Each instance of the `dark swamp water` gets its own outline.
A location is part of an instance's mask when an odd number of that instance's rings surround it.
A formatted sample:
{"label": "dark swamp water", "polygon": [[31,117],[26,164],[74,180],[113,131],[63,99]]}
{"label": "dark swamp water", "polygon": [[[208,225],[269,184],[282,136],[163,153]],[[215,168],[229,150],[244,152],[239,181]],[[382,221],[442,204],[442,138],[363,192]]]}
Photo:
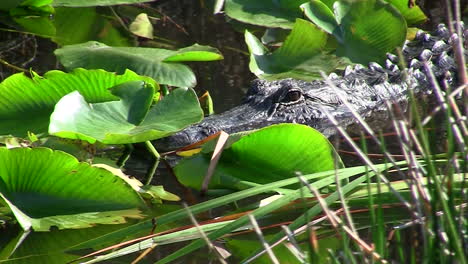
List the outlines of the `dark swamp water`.
{"label": "dark swamp water", "polygon": [[[180,48],[196,43],[213,46],[220,50],[224,57],[222,61],[189,64],[197,76],[196,92],[200,95],[208,90],[214,101],[215,112],[221,112],[239,104],[250,83],[255,77],[249,70],[248,66],[249,60],[247,48],[244,41],[243,33],[235,30],[235,26],[226,22],[226,18],[222,15],[213,15],[205,1],[175,0],[167,0],[151,3],[150,7],[163,17],[154,24],[154,35],[163,39],[163,48]],[[65,263],[88,251],[65,254],[62,250],[87,239],[111,232],[123,227],[110,225],[86,230],[71,230],[29,234],[25,241],[15,253],[15,258],[4,263]],[[14,65],[27,69],[31,68],[40,74],[53,69],[61,69],[53,53],[58,46],[49,39],[0,30],[0,58]],[[445,12],[442,1],[419,1],[418,4],[425,8],[426,13],[432,19],[422,27],[429,30],[435,25],[443,21]],[[20,232],[19,227],[0,228],[0,249],[13,246],[26,235]],[[128,174],[143,176],[148,167],[147,153],[138,151],[128,163]],[[163,184],[170,191],[182,194],[186,191],[175,183],[162,169],[156,176],[155,184]],[[196,253],[194,259],[182,259],[179,263],[208,263],[213,260],[206,260],[206,253],[202,251]],[[156,249],[147,263],[151,263],[167,254],[171,249],[167,247]],[[18,71],[11,67],[0,64],[0,80]],[[155,38],[155,42],[139,39],[140,46],[152,46],[160,40]],[[130,263],[133,259],[129,257],[106,263]],[[348,162],[352,165],[355,161],[352,156]],[[176,243],[173,248],[181,248]],[[8,28],[6,24],[0,28]],[[4,256],[0,256],[1,263]]]}

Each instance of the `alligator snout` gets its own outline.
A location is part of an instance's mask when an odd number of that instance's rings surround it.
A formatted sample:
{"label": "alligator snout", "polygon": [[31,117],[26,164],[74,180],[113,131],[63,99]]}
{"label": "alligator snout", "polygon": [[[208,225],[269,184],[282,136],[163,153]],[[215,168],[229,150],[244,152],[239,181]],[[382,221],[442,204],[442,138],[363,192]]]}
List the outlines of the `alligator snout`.
{"label": "alligator snout", "polygon": [[212,134],[216,133],[219,130],[213,127],[207,128],[202,128],[198,125],[193,125],[179,132],[168,137],[163,138],[155,141],[154,144],[157,150],[161,152],[167,152],[165,151],[175,150],[194,143],[199,141],[203,139]]}

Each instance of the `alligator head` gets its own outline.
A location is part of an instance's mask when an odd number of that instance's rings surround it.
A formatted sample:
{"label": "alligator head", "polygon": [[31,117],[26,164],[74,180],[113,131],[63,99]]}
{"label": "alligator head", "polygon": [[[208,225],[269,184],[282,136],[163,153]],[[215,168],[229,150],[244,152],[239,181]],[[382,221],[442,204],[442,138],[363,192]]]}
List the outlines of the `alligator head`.
{"label": "alligator head", "polygon": [[394,55],[389,54],[384,67],[372,62],[366,67],[359,65],[348,67],[339,75],[333,73],[328,76],[328,81],[317,80],[311,82],[289,79],[275,81],[255,80],[240,105],[223,113],[207,117],[201,122],[171,136],[155,142],[157,148],[165,150],[174,149],[197,142],[210,135],[222,130],[228,133],[232,133],[257,129],[268,125],[280,123],[299,123],[313,127],[328,137],[335,134],[335,128],[331,123],[327,115],[331,115],[338,121],[339,125],[345,128],[354,127],[356,121],[352,113],[344,101],[348,102],[351,107],[374,128],[380,128],[388,126],[388,102],[399,104],[403,110],[407,108],[409,88],[418,93],[421,92],[430,93],[431,84],[428,79],[428,67],[437,78],[446,78],[449,82],[453,82],[456,70],[452,49],[448,42],[449,38],[448,29],[441,24],[432,36],[422,31],[417,34],[415,41],[406,43],[403,49],[404,54],[410,67],[406,72],[400,70],[397,64],[399,59]]}
{"label": "alligator head", "polygon": [[[336,87],[332,87],[324,81],[307,82],[293,79],[288,79],[273,81],[255,80],[241,104],[223,113],[207,117],[201,123],[191,126],[180,132],[156,142],[156,147],[162,149],[175,149],[198,141],[221,130],[230,134],[236,132],[252,130],[278,123],[298,123],[307,125],[315,128],[326,136],[335,135],[335,129],[329,120],[325,112],[329,113],[339,120],[341,125],[346,126],[356,123],[349,110],[339,98],[344,98],[363,116],[368,116],[372,110],[374,118],[379,110],[384,110],[386,100],[406,89],[401,85],[394,85],[385,81],[381,77],[382,73],[375,75],[373,71],[358,66],[351,70],[347,79],[331,75],[331,80]],[[363,78],[357,79],[358,73]]]}
{"label": "alligator head", "polygon": [[245,96],[241,104],[223,113],[206,117],[201,123],[191,126],[180,132],[170,137],[157,141],[157,147],[169,148],[173,149],[179,147],[198,141],[221,130],[231,134],[236,132],[252,130],[278,123],[306,123],[312,126],[315,124],[320,124],[324,127],[327,120],[319,109],[323,106],[332,108],[333,102],[329,96],[324,96],[320,93],[330,93],[325,89],[313,89],[305,82],[289,79],[279,81],[269,82],[261,80],[255,80]]}

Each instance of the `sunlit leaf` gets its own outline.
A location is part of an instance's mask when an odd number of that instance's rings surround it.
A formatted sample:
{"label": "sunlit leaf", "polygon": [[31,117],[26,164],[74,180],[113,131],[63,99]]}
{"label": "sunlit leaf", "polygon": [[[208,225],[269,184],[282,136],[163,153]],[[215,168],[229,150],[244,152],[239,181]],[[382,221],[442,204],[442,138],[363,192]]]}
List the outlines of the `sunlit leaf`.
{"label": "sunlit leaf", "polygon": [[154,106],[150,108],[155,87],[139,81],[125,83],[114,87],[110,91],[122,100],[117,101],[89,104],[77,90],[65,96],[58,102],[50,119],[49,133],[60,137],[83,140],[93,143],[97,141],[107,144],[124,144],[141,142],[158,139],[172,134],[181,130],[191,124],[199,122],[203,117],[203,112],[198,102],[195,92],[191,89],[179,88],[167,95]]}
{"label": "sunlit leaf", "polygon": [[206,46],[195,44],[191,46],[177,50],[170,56],[165,58],[163,62],[179,62],[200,61],[208,61],[221,60],[224,58],[217,49],[209,46]]}
{"label": "sunlit leaf", "polygon": [[[282,124],[268,127],[252,132],[232,135],[222,154],[210,183],[210,188],[229,188],[240,189],[257,184],[263,184],[295,176],[295,172],[300,172],[306,174],[334,169],[335,161],[333,155],[334,150],[326,138],[318,132],[308,126],[293,124]],[[212,145],[206,145],[201,154],[182,160],[174,169],[180,182],[193,188],[199,189],[206,173],[211,157]]]}
{"label": "sunlit leaf", "polygon": [[129,47],[111,47],[98,42],[91,41],[85,43],[67,46],[55,51],[61,63],[68,69],[72,69],[81,67],[91,69],[103,69],[120,73],[124,72],[127,68],[142,75],[150,76],[159,83],[180,87],[193,87],[196,83],[196,79],[194,74],[187,65],[175,62],[186,61],[197,61],[218,60],[223,58],[216,49],[198,45],[174,51],[171,50],[151,48]]}
{"label": "sunlit leaf", "polygon": [[340,44],[337,50],[337,55],[349,58],[352,62],[366,64],[372,61],[382,63],[386,53],[393,52],[396,47],[402,45],[406,35],[406,21],[394,6],[382,0],[354,1],[336,1],[333,5],[333,13],[326,4],[318,0],[314,0],[301,6],[304,10],[306,16],[324,30],[334,35]]}
{"label": "sunlit leaf", "polygon": [[3,81],[0,85],[0,128],[0,135],[12,135],[20,137],[26,137],[28,130],[37,134],[48,132],[49,120],[50,116],[54,109],[55,104],[64,96],[73,91],[79,91],[88,101],[92,103],[118,100],[118,98],[110,93],[108,89],[119,84],[129,81],[138,80],[142,80],[156,86],[156,83],[151,78],[140,76],[131,71],[125,71],[123,75],[119,75],[101,70],[93,70],[77,69],[70,73],[66,73],[56,70],[48,72],[42,77],[33,72],[33,77],[29,78],[23,73],[13,75]]}
{"label": "sunlit leaf", "polygon": [[[48,230],[52,225],[60,228],[77,228],[87,226],[93,223],[101,223],[108,222],[104,216],[95,216],[95,212],[111,211],[135,208],[144,208],[144,204],[138,193],[131,188],[126,182],[106,170],[92,167],[86,163],[80,163],[72,156],[63,152],[44,148],[18,148],[12,149],[0,148],[0,194],[7,202],[23,228],[28,230],[31,226],[34,230]],[[82,213],[94,213],[87,216],[80,217],[71,215],[81,214]],[[135,212],[131,215],[139,216]],[[64,214],[64,218],[57,217]]]}
{"label": "sunlit leaf", "polygon": [[328,6],[319,0],[314,0],[304,4],[300,6],[302,10],[303,9],[308,18],[315,24],[328,33],[331,34],[339,27],[336,21],[332,10],[329,9]]}
{"label": "sunlit leaf", "polygon": [[272,53],[268,53],[268,51],[254,35],[248,32],[245,33],[245,38],[251,54],[251,58],[249,66],[251,71],[259,77],[269,80],[287,78],[295,78],[305,80],[313,80],[321,77],[320,71],[330,72],[342,63],[337,57],[326,52],[326,46],[328,37],[326,33],[320,30],[310,22],[298,18],[293,29],[281,47]]}
{"label": "sunlit leaf", "polygon": [[292,28],[297,17],[302,17],[302,13],[299,7],[301,4],[307,2],[307,0],[276,1],[274,0],[258,0],[254,1],[244,0],[226,0],[225,5],[225,11],[228,16],[242,22],[269,27]]}
{"label": "sunlit leaf", "polygon": [[338,54],[350,58],[353,62],[364,63],[371,61],[382,62],[386,53],[391,52],[398,46],[402,45],[406,36],[406,22],[399,12],[391,5],[380,0],[372,0],[368,1],[361,1],[349,4],[345,2],[337,2],[337,10],[347,10],[341,14],[339,19],[337,15],[337,21],[341,20],[340,25],[342,34],[341,38],[343,42],[338,50]]}

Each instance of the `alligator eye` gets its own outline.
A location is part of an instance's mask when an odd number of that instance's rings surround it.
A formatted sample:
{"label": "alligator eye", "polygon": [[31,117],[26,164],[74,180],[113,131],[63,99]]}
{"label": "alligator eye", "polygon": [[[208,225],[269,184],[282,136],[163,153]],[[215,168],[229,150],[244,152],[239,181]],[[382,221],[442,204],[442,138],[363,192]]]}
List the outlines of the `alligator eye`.
{"label": "alligator eye", "polygon": [[287,93],[284,97],[282,101],[282,102],[287,103],[292,103],[300,100],[302,95],[301,91],[297,90],[291,90],[287,92]]}

